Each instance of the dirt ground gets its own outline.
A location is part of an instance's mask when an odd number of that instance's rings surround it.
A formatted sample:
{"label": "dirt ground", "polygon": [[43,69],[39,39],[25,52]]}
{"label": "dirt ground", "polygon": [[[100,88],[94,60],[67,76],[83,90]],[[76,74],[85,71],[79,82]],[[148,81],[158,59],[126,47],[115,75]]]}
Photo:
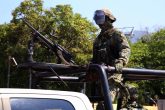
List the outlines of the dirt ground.
{"label": "dirt ground", "polygon": [[[158,107],[156,106],[143,106],[145,109],[150,110],[158,110]],[[113,109],[116,110],[117,106],[117,104],[113,104]],[[92,106],[94,106],[94,110],[96,110],[97,103],[96,105],[96,103]]]}

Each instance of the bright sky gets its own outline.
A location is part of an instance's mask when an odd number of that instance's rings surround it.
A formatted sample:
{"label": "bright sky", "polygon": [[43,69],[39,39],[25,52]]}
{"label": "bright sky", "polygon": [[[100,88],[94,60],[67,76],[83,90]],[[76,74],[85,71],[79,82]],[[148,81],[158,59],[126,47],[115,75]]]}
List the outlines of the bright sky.
{"label": "bright sky", "polygon": [[[89,20],[94,23],[93,18],[93,14],[95,10],[105,8],[109,8],[117,19],[117,20],[114,25],[119,28],[126,27],[133,27],[137,30],[142,30],[146,28],[147,27],[151,31],[153,31],[163,27],[165,27],[165,4],[165,0],[44,0],[44,7],[47,8],[54,7],[59,4],[70,4],[73,9],[74,13],[79,13],[83,16],[81,17],[85,17]],[[0,0],[0,24],[7,23],[9,23],[12,18],[11,13],[20,3],[20,2],[24,0]]]}

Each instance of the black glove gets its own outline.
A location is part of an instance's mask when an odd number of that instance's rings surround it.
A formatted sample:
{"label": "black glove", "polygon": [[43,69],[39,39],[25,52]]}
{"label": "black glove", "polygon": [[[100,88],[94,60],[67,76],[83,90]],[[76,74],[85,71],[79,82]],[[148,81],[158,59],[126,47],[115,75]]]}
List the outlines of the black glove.
{"label": "black glove", "polygon": [[115,66],[114,64],[116,70],[118,73],[122,73],[123,63],[123,61],[121,60],[116,60],[115,62]]}

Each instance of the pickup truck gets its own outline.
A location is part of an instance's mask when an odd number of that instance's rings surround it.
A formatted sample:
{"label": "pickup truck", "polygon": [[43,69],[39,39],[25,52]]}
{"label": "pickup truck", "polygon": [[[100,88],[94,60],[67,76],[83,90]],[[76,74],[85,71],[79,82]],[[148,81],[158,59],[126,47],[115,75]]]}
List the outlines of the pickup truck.
{"label": "pickup truck", "polygon": [[33,89],[21,89],[5,88],[1,88],[0,91],[0,110],[93,110],[92,105],[87,97],[87,96],[82,93],[66,91],[49,90]]}

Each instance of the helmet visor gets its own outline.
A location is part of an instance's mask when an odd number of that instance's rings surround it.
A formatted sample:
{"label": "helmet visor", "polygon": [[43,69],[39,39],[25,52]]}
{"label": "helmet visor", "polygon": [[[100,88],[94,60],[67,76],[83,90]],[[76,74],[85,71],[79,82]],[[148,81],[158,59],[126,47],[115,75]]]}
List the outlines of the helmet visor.
{"label": "helmet visor", "polygon": [[96,11],[95,12],[93,20],[94,19],[96,23],[97,24],[100,25],[98,24],[103,24],[105,21],[105,14],[102,10],[98,10]]}

